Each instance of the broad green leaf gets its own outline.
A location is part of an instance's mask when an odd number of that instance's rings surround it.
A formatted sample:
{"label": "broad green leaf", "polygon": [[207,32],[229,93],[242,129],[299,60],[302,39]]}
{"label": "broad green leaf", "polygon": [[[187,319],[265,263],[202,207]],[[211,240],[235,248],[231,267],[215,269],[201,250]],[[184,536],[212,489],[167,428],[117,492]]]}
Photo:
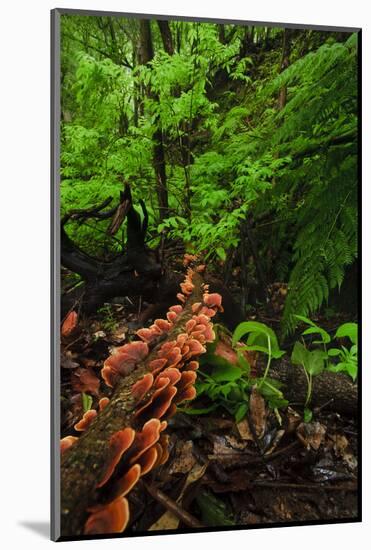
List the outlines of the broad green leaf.
{"label": "broad green leaf", "polygon": [[273,330],[263,323],[252,321],[247,321],[239,324],[234,331],[232,342],[234,344],[247,334],[249,335],[247,341],[247,349],[261,351],[265,353],[269,353],[269,349],[268,338],[269,340],[272,357],[277,358],[281,357],[286,352],[280,350],[277,338]]}
{"label": "broad green leaf", "polygon": [[271,383],[273,381],[268,382],[266,378],[259,386],[259,389],[263,396],[267,398],[272,397],[274,396],[279,398],[283,398],[283,394],[281,390],[277,387]]}
{"label": "broad green leaf", "polygon": [[[255,345],[245,345],[247,346],[242,346],[238,349],[252,351],[258,351],[262,352],[266,354],[269,354],[269,348],[265,346]],[[271,349],[271,354],[274,359],[278,359],[284,355],[286,351],[280,350],[276,348],[277,349]]]}
{"label": "broad green leaf", "polygon": [[200,360],[202,357],[202,361],[200,361],[200,364],[220,367],[224,367],[228,368],[231,364],[228,360],[223,357],[220,356],[213,353],[207,353],[205,354],[200,356]]}
{"label": "broad green leaf", "polygon": [[355,323],[345,323],[338,327],[335,337],[338,338],[349,337],[352,343],[355,344],[357,343],[358,331],[358,325]]}
{"label": "broad green leaf", "polygon": [[298,364],[304,366],[307,372],[313,376],[315,376],[321,373],[324,367],[324,360],[326,355],[324,351],[318,350],[310,351],[306,349],[304,345],[299,342],[296,342],[292,353],[291,359],[294,364]]}
{"label": "broad green leaf", "polygon": [[302,335],[314,334],[318,334],[322,336],[322,341],[313,341],[313,343],[320,344],[323,342],[328,344],[331,340],[331,339],[330,335],[324,330],[319,327],[315,326],[317,327],[311,327],[302,332]]}
{"label": "broad green leaf", "polygon": [[252,332],[258,335],[263,333],[266,337],[269,336],[272,340],[272,335],[274,339],[274,334],[272,330],[264,324],[259,322],[253,321],[247,321],[239,324],[236,328],[233,335],[233,345],[237,342],[244,336]]}
{"label": "broad green leaf", "polygon": [[241,401],[244,397],[244,395],[237,383],[234,383],[233,386],[230,391],[228,397],[229,401],[236,402],[237,402]]}
{"label": "broad green leaf", "polygon": [[306,317],[301,315],[295,315],[293,316],[300,320],[306,324],[310,325],[310,328],[306,329],[302,334],[305,335],[310,334],[314,334],[318,333],[322,336],[322,341],[318,342],[319,341],[313,342],[316,343],[322,343],[323,340],[324,343],[328,343],[332,340],[331,339],[330,335],[323,329],[313,322],[313,321]]}
{"label": "broad green leaf", "polygon": [[237,380],[241,378],[243,371],[238,367],[232,365],[225,361],[225,363],[214,367],[212,371],[211,376],[216,382],[221,382],[225,381],[229,382]]}
{"label": "broad green leaf", "polygon": [[220,393],[224,396],[223,397],[227,399],[232,390],[235,389],[235,384],[231,383],[227,383],[227,384],[222,385]]}
{"label": "broad green leaf", "polygon": [[286,352],[284,350],[280,350],[274,349],[276,350],[272,350],[271,354],[274,359],[278,359],[282,357]]}
{"label": "broad green leaf", "polygon": [[266,377],[265,380],[265,384],[272,386],[277,390],[284,387],[283,381],[282,383],[281,381],[268,377]]}
{"label": "broad green leaf", "polygon": [[208,382],[201,382],[197,381],[196,383],[197,395],[199,396],[206,392],[210,385]]}
{"label": "broad green leaf", "polygon": [[269,382],[266,378],[263,383],[259,385],[259,390],[267,402],[270,409],[280,408],[284,408],[288,406],[289,402],[284,397],[283,393],[279,390],[280,382],[277,386],[277,381],[270,379],[269,378]]}
{"label": "broad green leaf", "polygon": [[358,373],[358,367],[356,364],[352,363],[345,363],[346,371],[348,374],[352,379],[354,381],[356,380]]}
{"label": "broad green leaf", "polygon": [[356,343],[355,345],[353,345],[350,349],[350,353],[353,355],[357,355],[358,349],[358,347]]}
{"label": "broad green leaf", "polygon": [[214,383],[212,386],[211,384],[207,391],[207,395],[211,398],[209,399],[216,400],[221,398],[221,397],[223,386],[220,384]]}
{"label": "broad green leaf", "polygon": [[247,403],[241,403],[238,407],[235,413],[235,419],[237,423],[244,419],[247,413],[249,408]]}
{"label": "broad green leaf", "polygon": [[308,373],[314,376],[318,375],[323,371],[324,367],[324,353],[318,350],[311,351],[313,352],[308,352],[306,362],[304,365]]}
{"label": "broad green leaf", "polygon": [[285,399],[278,396],[273,396],[269,397],[266,397],[267,402],[270,409],[274,410],[275,409],[280,409],[285,408],[289,405],[289,401]]}
{"label": "broad green leaf", "polygon": [[247,345],[239,347],[240,350],[257,351],[259,351],[267,354],[269,353],[269,349],[265,346],[255,345],[249,346],[251,345]]}
{"label": "broad green leaf", "polygon": [[334,357],[338,356],[342,354],[342,351],[340,349],[336,348],[332,348],[327,351],[328,356]]}
{"label": "broad green leaf", "polygon": [[358,372],[358,368],[356,364],[351,362],[341,362],[336,365],[330,365],[328,369],[332,372],[346,372],[352,379],[354,381],[356,380]]}
{"label": "broad green leaf", "polygon": [[293,349],[291,357],[292,362],[295,364],[301,365],[305,365],[307,359],[308,351],[302,343],[298,342],[296,342]]}

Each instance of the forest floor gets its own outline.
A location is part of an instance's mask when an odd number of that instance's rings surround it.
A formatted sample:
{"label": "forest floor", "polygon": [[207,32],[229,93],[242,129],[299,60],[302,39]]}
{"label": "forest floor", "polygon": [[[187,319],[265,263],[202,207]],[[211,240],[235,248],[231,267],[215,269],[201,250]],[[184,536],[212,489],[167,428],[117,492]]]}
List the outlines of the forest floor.
{"label": "forest floor", "polygon": [[[126,534],[197,527],[251,526],[281,523],[356,519],[358,514],[357,450],[358,446],[356,420],[322,408],[316,411],[311,422],[303,424],[302,411],[293,404],[280,412],[280,418],[263,403],[256,403],[251,415],[237,424],[233,417],[220,408],[206,415],[189,415],[180,411],[169,422],[170,456],[168,461],[135,487],[129,496],[132,520]],[[74,434],[73,426],[88,408],[96,408],[99,399],[110,395],[110,391],[101,380],[100,373],[103,363],[114,347],[122,345],[134,336],[136,323],[142,304],[126,299],[119,303],[106,305],[94,316],[81,319],[77,328],[64,342],[62,348],[61,404],[62,414],[62,437]],[[272,299],[267,306],[252,311],[250,318],[279,325],[280,307],[272,306]],[[338,324],[338,320],[320,320],[327,329]],[[202,396],[191,406],[208,407]]]}

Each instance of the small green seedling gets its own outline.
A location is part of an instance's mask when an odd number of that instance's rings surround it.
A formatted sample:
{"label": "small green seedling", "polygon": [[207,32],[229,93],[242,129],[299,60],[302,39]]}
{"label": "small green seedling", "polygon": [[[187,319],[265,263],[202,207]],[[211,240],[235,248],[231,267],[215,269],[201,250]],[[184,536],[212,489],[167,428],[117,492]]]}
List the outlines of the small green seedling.
{"label": "small green seedling", "polygon": [[272,329],[263,323],[252,321],[248,321],[239,324],[235,329],[232,340],[233,346],[245,336],[249,335],[246,342],[246,346],[238,348],[241,350],[258,351],[268,355],[267,365],[263,377],[263,382],[266,378],[270,368],[272,358],[279,359],[285,352],[279,348],[277,337]]}
{"label": "small green seedling", "polygon": [[[325,365],[326,351],[318,350],[309,351],[301,342],[296,342],[293,349],[291,359],[293,364],[301,365],[302,366],[307,379],[308,389],[305,404],[306,409],[311,399],[312,389],[312,379],[323,372]],[[307,417],[310,415],[307,411]]]}
{"label": "small green seedling", "polygon": [[241,340],[244,336],[248,335],[245,346],[239,348],[240,351],[245,350],[262,352],[268,356],[267,363],[263,376],[257,382],[258,388],[267,401],[270,407],[274,409],[286,406],[288,404],[279,388],[280,384],[275,381],[268,378],[268,374],[270,369],[272,359],[279,359],[286,353],[280,349],[276,335],[272,329],[263,323],[252,321],[248,321],[242,323],[237,326],[234,332],[232,342],[234,345]]}
{"label": "small green seedling", "polygon": [[331,341],[331,337],[328,332],[323,329],[316,324],[308,318],[304,316],[298,315],[293,315],[298,319],[310,327],[302,332],[303,337],[305,335],[315,334],[319,335],[320,339],[315,340],[311,343],[322,345],[325,352],[327,352],[327,344]]}
{"label": "small green seedling", "polygon": [[[239,325],[234,332],[232,343],[237,354],[237,364],[231,364],[226,358],[216,355],[217,339],[212,343],[208,345],[206,354],[200,357],[199,377],[196,383],[197,396],[206,396],[212,403],[211,407],[197,408],[185,407],[182,411],[188,414],[207,414],[217,408],[222,407],[235,417],[236,422],[240,421],[246,416],[249,406],[249,397],[252,386],[258,384],[259,391],[264,397],[271,408],[275,409],[288,406],[288,401],[284,399],[280,383],[268,377],[271,360],[282,356],[284,352],[279,349],[277,338],[273,330],[261,323],[253,322],[246,322]],[[250,378],[250,366],[242,351],[247,349],[253,351],[260,351],[269,356],[263,378]],[[242,336],[249,335],[245,346],[236,346]],[[212,370],[207,373],[203,371],[202,367],[207,365]]]}
{"label": "small green seedling", "polygon": [[334,338],[349,338],[353,344],[350,349],[349,349],[342,345],[340,348],[332,348],[328,350],[328,357],[338,357],[338,363],[329,365],[328,369],[332,372],[346,372],[355,382],[358,372],[358,348],[357,344],[358,334],[358,327],[356,323],[345,323],[338,328]]}
{"label": "small green seedling", "polygon": [[234,416],[237,423],[246,415],[248,408],[248,393],[250,386],[249,373],[246,369],[233,365],[223,358],[213,354],[207,354],[202,359],[202,364],[207,364],[213,368],[210,375],[199,369],[200,380],[196,382],[197,396],[205,395],[213,402],[213,406],[201,410],[191,409],[184,410],[189,414],[205,414],[221,406]]}

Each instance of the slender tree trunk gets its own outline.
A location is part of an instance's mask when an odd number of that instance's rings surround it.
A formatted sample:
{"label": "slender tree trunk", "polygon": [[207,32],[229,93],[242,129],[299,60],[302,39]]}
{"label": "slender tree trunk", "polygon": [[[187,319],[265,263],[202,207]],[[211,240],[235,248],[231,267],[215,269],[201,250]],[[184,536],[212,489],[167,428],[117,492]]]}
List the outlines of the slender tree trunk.
{"label": "slender tree trunk", "polygon": [[164,48],[167,53],[172,56],[174,53],[174,49],[172,36],[169,24],[169,23],[170,22],[166,21],[159,20],[157,21],[161,35]]}
{"label": "slender tree trunk", "polygon": [[[187,128],[182,129],[186,131],[183,136],[179,138],[179,144],[185,178],[185,208],[188,216],[191,212],[190,203],[190,187],[191,185],[189,171],[189,164],[191,163],[190,136],[192,120],[192,112],[190,112],[190,119],[187,125]],[[157,21],[162,39],[164,50],[170,55],[174,55],[174,47],[172,34],[168,21],[161,21]],[[158,173],[161,178],[159,185],[162,193],[165,192],[161,183],[164,177],[166,178],[166,174],[161,172],[162,164],[158,164]],[[158,158],[161,158],[161,153],[160,149],[161,145],[161,140],[157,138],[158,148]],[[176,94],[180,93],[180,89],[175,91]]]}
{"label": "slender tree trunk", "polygon": [[255,27],[253,26],[252,25],[251,30],[249,40],[252,45],[254,43],[255,31]]}
{"label": "slender tree trunk", "polygon": [[152,40],[150,24],[150,20],[140,20],[140,40],[139,59],[140,63],[144,65],[151,61],[153,59],[154,55]]}
{"label": "slender tree trunk", "polygon": [[[283,33],[282,48],[282,55],[280,68],[279,72],[283,72],[289,65],[289,61],[291,46],[291,33],[290,29],[285,28]],[[278,105],[279,110],[281,110],[285,107],[287,100],[287,86],[283,86],[279,92]]]}
{"label": "slender tree trunk", "polygon": [[[158,119],[157,121],[157,127],[153,135],[154,142],[153,151],[153,163],[156,179],[156,191],[158,200],[159,212],[159,217],[161,221],[168,216],[168,197],[166,171],[166,167],[162,128]],[[140,20],[140,40],[139,59],[140,63],[144,65],[149,63],[153,59],[154,55],[153,45],[151,33],[150,20]],[[148,87],[147,92],[148,96],[158,101],[159,99],[156,94],[152,93]]]}
{"label": "slender tree trunk", "polygon": [[223,24],[219,25],[219,40],[222,44],[226,44],[226,41],[225,28]]}
{"label": "slender tree trunk", "polygon": [[157,194],[160,211],[159,213],[160,221],[167,217],[168,211],[168,193],[167,186],[166,167],[164,150],[162,129],[157,129],[153,137],[155,139],[153,162],[156,175],[157,185]]}
{"label": "slender tree trunk", "polygon": [[270,41],[270,34],[271,30],[270,27],[267,27],[266,30],[264,44],[264,49],[267,50],[268,50]]}

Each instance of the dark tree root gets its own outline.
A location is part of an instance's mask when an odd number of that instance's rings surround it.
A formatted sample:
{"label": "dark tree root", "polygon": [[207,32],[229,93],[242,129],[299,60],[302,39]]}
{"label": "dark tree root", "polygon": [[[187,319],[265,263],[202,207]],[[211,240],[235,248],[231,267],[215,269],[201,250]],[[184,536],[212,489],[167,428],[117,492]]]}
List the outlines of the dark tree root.
{"label": "dark tree root", "polygon": [[[79,311],[89,314],[96,311],[98,307],[116,296],[138,295],[147,293],[151,295],[156,287],[156,282],[161,276],[161,267],[157,260],[154,252],[148,249],[145,244],[148,217],[146,209],[143,201],[139,201],[144,214],[143,222],[133,206],[130,188],[126,183],[124,192],[121,192],[119,205],[108,210],[102,211],[113,199],[109,198],[100,205],[86,210],[72,211],[61,220],[61,265],[82,276],[83,284],[65,293],[62,297],[62,318],[70,309],[78,307]],[[127,240],[124,253],[117,254],[111,261],[102,261],[89,255],[78,247],[67,234],[65,227],[70,220],[80,223],[90,218],[99,219],[112,219],[107,234],[113,236],[125,220],[127,221]]]}

